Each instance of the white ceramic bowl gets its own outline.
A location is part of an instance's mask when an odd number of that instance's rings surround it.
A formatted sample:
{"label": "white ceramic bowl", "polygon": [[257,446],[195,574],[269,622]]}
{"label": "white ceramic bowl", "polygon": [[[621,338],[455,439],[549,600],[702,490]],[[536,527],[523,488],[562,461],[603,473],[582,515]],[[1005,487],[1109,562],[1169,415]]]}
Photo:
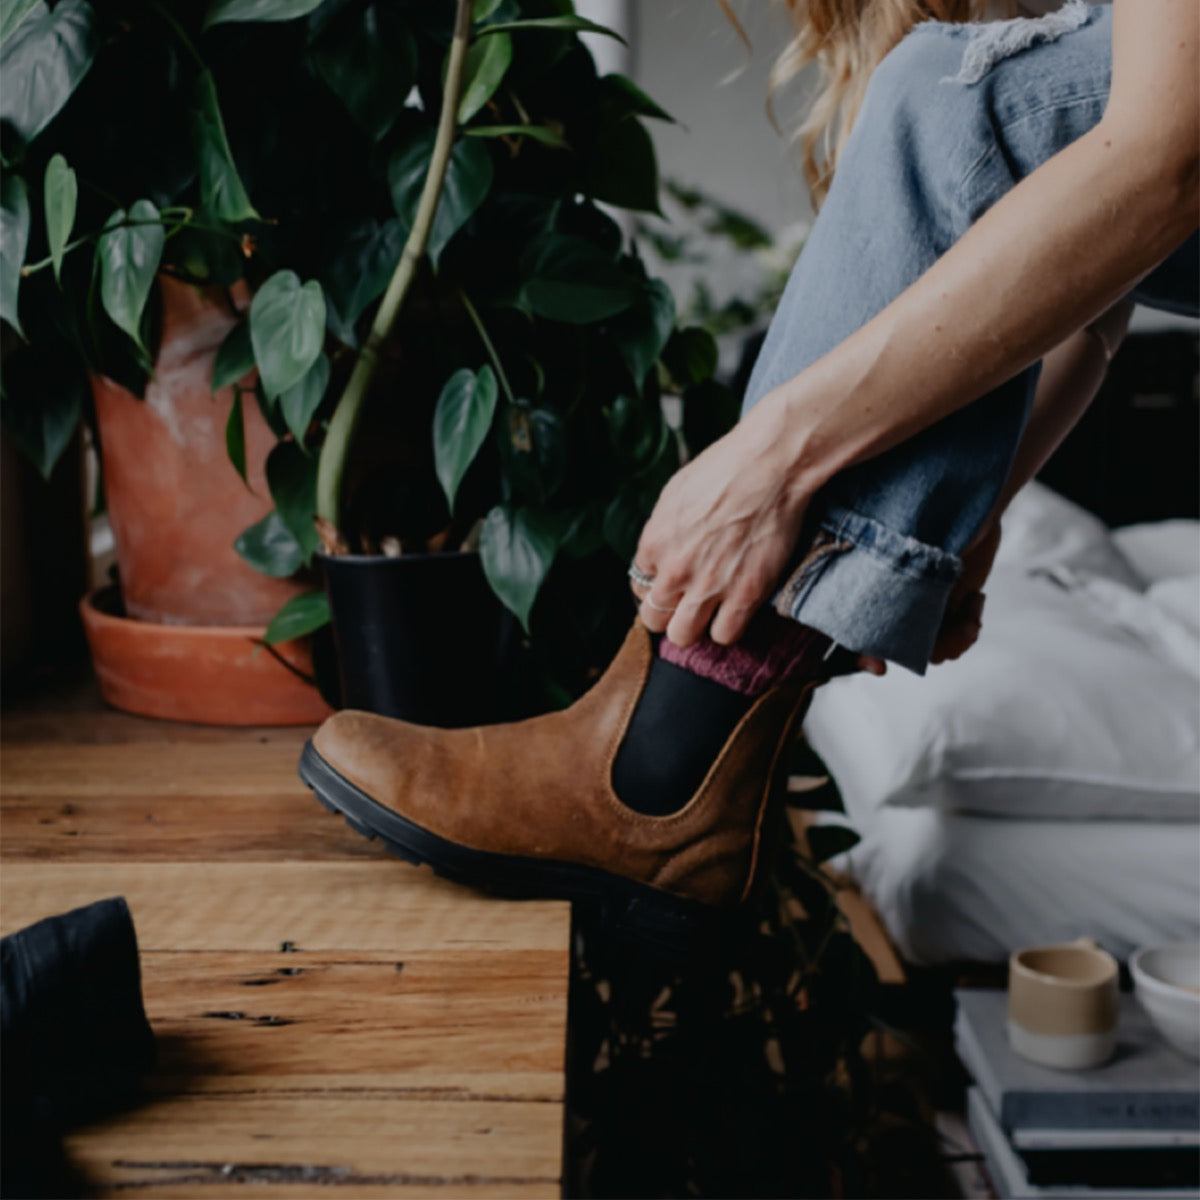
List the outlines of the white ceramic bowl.
{"label": "white ceramic bowl", "polygon": [[1144,947],[1135,952],[1129,964],[1137,996],[1146,1012],[1169,1043],[1182,1053],[1193,1058],[1200,1058],[1200,941],[1159,947]]}

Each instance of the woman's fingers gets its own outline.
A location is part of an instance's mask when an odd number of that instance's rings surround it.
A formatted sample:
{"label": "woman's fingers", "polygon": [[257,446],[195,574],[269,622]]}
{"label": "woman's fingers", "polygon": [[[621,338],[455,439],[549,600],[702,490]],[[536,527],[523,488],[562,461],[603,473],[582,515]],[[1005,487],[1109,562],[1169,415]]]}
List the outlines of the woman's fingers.
{"label": "woman's fingers", "polygon": [[665,628],[666,636],[678,646],[685,647],[692,645],[706,634],[718,601],[715,597],[698,601],[694,601],[685,594],[679,601]]}

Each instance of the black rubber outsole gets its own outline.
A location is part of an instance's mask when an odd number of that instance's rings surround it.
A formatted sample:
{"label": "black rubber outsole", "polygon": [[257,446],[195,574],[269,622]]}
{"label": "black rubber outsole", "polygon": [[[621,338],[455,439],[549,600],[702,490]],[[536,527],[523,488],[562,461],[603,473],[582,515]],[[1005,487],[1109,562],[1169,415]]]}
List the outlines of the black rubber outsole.
{"label": "black rubber outsole", "polygon": [[733,925],[731,913],[678,897],[592,867],[565,862],[513,856],[477,850],[440,837],[378,803],[332,767],[307,741],[298,766],[300,777],[326,809],[343,817],[348,826],[369,840],[380,840],[389,852],[414,865],[428,865],[440,877],[509,899],[559,899],[586,906],[599,918],[605,931],[649,944],[657,950],[684,957],[711,950],[731,934]]}

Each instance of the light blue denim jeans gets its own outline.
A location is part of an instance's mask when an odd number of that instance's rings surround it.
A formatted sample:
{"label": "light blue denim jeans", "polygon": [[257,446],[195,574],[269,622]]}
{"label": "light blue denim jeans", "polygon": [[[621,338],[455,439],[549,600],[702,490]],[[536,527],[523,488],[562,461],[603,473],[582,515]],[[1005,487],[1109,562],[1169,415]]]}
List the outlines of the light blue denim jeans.
{"label": "light blue denim jeans", "polygon": [[[1014,184],[1099,121],[1110,89],[1110,10],[1073,3],[1048,19],[969,26],[929,23],[919,26],[877,67],[829,193],[783,295],[747,389],[746,408],[809,365],[864,324],[914,281]],[[1040,366],[1036,365],[906,442],[839,475],[821,492],[810,512],[800,561],[775,598],[777,610],[830,636],[842,647],[893,661],[920,673],[926,668],[963,552],[989,514],[1008,473],[1029,409]],[[1135,297],[1154,306],[1194,315],[1197,309],[1197,243],[1194,237],[1141,285]]]}

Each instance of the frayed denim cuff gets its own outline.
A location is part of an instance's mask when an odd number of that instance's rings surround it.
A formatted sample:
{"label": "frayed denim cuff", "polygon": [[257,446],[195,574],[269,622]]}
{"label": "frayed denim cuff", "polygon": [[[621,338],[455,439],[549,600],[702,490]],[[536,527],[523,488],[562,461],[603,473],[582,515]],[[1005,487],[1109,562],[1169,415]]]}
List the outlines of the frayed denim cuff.
{"label": "frayed denim cuff", "polygon": [[822,517],[821,530],[811,549],[772,601],[777,612],[820,631],[848,650],[885,659],[924,675],[941,623],[950,591],[961,570],[961,560],[955,555],[895,531],[852,510],[830,507]]}

